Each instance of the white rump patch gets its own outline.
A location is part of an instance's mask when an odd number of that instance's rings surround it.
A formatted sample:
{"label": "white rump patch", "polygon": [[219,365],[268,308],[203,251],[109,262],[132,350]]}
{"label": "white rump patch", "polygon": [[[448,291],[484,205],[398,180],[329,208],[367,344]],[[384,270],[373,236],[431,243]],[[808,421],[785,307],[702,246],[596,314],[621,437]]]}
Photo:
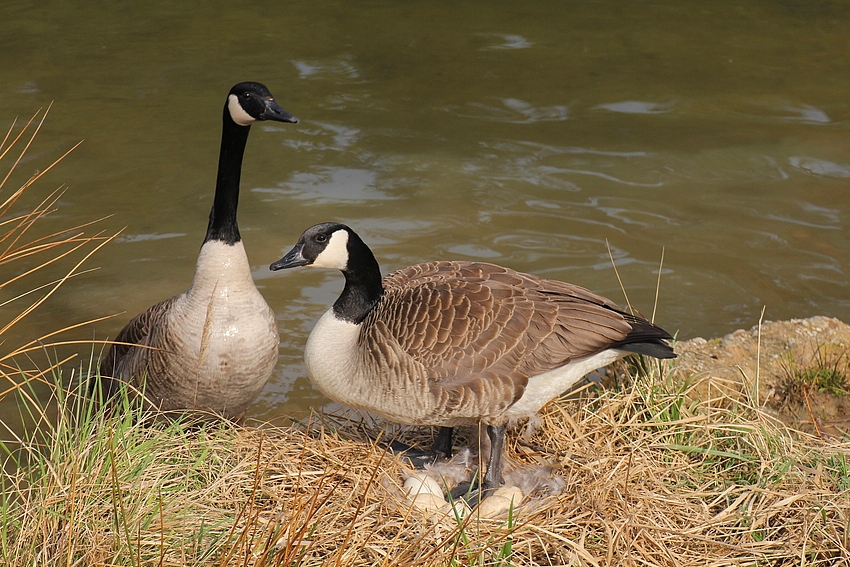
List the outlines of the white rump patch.
{"label": "white rump patch", "polygon": [[330,240],[323,251],[320,253],[312,264],[312,267],[331,268],[343,270],[347,267],[349,256],[347,246],[349,236],[347,230],[341,229],[332,234]]}
{"label": "white rump patch", "polygon": [[615,349],[609,349],[582,359],[572,361],[564,366],[529,378],[527,387],[522,397],[505,411],[510,421],[534,415],[548,402],[564,393],[581,380],[589,373],[631,353]]}
{"label": "white rump patch", "polygon": [[233,121],[240,126],[249,126],[257,120],[247,113],[240,104],[236,95],[230,94],[228,97],[228,110]]}

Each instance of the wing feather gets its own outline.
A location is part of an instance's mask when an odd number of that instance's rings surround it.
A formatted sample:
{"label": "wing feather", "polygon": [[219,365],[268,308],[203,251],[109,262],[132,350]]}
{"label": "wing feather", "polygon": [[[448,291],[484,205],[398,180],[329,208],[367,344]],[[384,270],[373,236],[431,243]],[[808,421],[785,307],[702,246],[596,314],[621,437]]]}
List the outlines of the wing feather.
{"label": "wing feather", "polygon": [[362,339],[377,348],[364,350],[379,358],[368,362],[378,368],[393,368],[405,375],[424,378],[441,406],[447,409],[488,405],[480,415],[502,411],[521,396],[529,378],[618,345],[645,340],[669,348],[662,340],[670,336],[642,319],[624,313],[610,300],[575,285],[541,278],[483,262],[434,262],[412,266],[384,277],[385,297],[367,318]]}
{"label": "wing feather", "polygon": [[151,337],[154,333],[167,334],[167,321],[165,315],[177,296],[154,305],[139,314],[128,322],[118,334],[106,355],[100,362],[100,375],[105,380],[106,393],[110,394],[116,391],[118,381],[126,381],[133,382],[135,378],[144,375],[157,350],[149,347],[154,342]]}

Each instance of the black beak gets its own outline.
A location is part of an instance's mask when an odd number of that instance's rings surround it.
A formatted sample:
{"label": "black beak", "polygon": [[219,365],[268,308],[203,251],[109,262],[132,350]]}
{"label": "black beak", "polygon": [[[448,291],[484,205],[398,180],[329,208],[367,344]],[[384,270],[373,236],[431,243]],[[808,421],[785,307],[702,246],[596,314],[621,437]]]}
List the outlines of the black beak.
{"label": "black beak", "polygon": [[270,270],[274,271],[291,268],[309,265],[311,263],[303,257],[302,252],[303,244],[297,243],[284,257],[270,265]]}
{"label": "black beak", "polygon": [[278,105],[273,99],[264,99],[264,109],[260,116],[260,120],[272,120],[282,122],[297,123],[298,119]]}

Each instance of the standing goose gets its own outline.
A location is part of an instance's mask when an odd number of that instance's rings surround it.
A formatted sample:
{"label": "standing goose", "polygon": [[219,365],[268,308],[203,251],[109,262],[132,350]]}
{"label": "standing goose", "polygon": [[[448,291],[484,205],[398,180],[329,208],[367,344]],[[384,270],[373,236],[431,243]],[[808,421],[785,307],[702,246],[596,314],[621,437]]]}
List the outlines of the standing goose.
{"label": "standing goose", "polygon": [[251,123],[265,120],[294,123],[298,120],[279,106],[267,88],[260,83],[246,82],[235,85],[230,91],[224,106],[221,145],[215,195],[205,239],[200,251],[192,284],[187,291],[154,305],[131,320],[118,335],[100,365],[106,396],[116,392],[117,381],[123,381],[144,394],[148,404],[165,411],[178,410],[212,411],[232,419],[239,419],[270,378],[278,356],[279,338],[274,314],[255,286],[236,220],[242,162]]}
{"label": "standing goose", "polygon": [[381,277],[379,266],[371,250],[351,228],[339,223],[321,223],[306,230],[291,251],[269,267],[274,270],[305,266],[341,269],[345,277],[345,288],[334,304],[319,320],[309,336],[305,351],[306,368],[313,383],[330,399],[404,424],[442,426],[434,450],[451,453],[451,427],[484,422],[492,445],[482,487],[484,494],[502,483],[501,460],[507,423],[535,415],[548,401],[563,393],[590,372],[634,352],[661,358],[675,358],[669,333],[643,319],[624,312],[607,299],[575,285],[544,279],[488,263],[447,261],[418,264]]}

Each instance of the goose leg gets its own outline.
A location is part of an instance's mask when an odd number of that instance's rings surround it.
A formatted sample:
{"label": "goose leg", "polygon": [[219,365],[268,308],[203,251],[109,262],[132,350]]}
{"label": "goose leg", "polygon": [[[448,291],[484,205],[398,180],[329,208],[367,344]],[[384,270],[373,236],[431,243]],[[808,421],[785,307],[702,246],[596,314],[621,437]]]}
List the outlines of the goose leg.
{"label": "goose leg", "polygon": [[487,425],[487,431],[490,442],[490,453],[486,472],[483,478],[476,488],[473,483],[462,483],[450,492],[453,498],[464,497],[470,507],[475,507],[503,483],[502,468],[502,454],[504,447],[506,425],[492,426]]}
{"label": "goose leg", "polygon": [[452,455],[452,441],[453,427],[440,427],[437,436],[433,445],[432,450],[436,459],[441,453],[446,459],[450,459]]}
{"label": "goose leg", "polygon": [[486,494],[503,484],[502,467],[502,454],[504,449],[506,425],[497,426],[487,425],[487,431],[490,442],[490,453],[488,463],[487,470],[483,478],[482,489],[482,493]]}

